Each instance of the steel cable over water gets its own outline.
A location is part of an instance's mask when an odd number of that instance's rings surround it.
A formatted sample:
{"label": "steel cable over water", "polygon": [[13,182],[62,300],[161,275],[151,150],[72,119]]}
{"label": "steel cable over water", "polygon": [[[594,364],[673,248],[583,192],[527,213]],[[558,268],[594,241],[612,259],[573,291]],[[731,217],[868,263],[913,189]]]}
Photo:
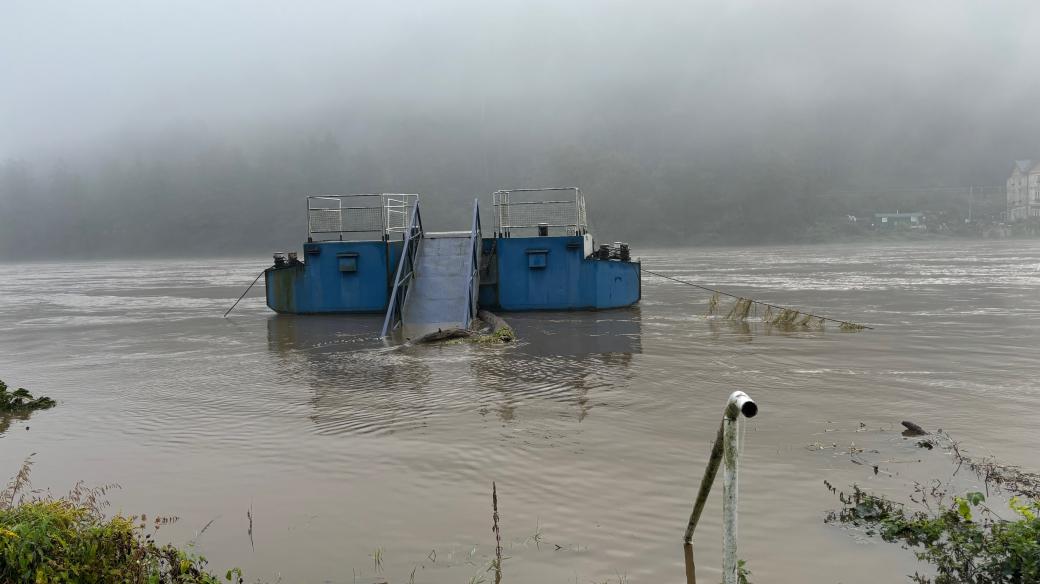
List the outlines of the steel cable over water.
{"label": "steel cable over water", "polygon": [[263,276],[266,271],[266,269],[259,273],[253,281],[231,307],[222,315],[226,318],[230,313],[248,293],[258,280]]}

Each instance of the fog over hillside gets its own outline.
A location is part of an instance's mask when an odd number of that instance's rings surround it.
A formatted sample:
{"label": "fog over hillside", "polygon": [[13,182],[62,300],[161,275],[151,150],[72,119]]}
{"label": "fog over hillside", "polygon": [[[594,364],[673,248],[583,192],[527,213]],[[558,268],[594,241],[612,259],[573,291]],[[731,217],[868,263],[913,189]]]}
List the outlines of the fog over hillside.
{"label": "fog over hillside", "polygon": [[834,191],[936,186],[1002,185],[1014,158],[1040,158],[1040,5],[1034,2],[913,2],[575,1],[253,2],[64,2],[8,0],[0,10],[0,228],[0,257],[6,260],[33,257],[259,253],[297,247],[305,235],[304,195],[361,192],[421,192],[424,218],[430,228],[465,228],[470,201],[505,186],[580,185],[587,194],[594,230],[603,239],[675,244],[801,242],[817,222],[873,210],[871,200],[839,200]]}

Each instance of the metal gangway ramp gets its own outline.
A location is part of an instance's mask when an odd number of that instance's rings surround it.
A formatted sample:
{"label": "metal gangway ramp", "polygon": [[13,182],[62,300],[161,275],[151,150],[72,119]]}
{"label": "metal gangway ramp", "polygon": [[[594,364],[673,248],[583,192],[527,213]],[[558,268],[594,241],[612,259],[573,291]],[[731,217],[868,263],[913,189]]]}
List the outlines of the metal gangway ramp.
{"label": "metal gangway ramp", "polygon": [[473,222],[470,231],[442,232],[426,232],[422,230],[421,221],[416,210],[413,228],[408,230],[383,329],[383,337],[399,332],[404,339],[414,339],[433,332],[455,328],[468,328],[476,312],[479,287],[479,263],[482,244],[478,202],[474,201]]}

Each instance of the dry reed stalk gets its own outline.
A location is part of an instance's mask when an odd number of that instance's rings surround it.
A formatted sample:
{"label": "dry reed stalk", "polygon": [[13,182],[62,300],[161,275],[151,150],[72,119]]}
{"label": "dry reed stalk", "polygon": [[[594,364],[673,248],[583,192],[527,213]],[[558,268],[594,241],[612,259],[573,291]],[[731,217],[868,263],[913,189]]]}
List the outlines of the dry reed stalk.
{"label": "dry reed stalk", "polygon": [[30,485],[30,478],[31,468],[33,463],[32,458],[36,453],[31,453],[23,462],[19,471],[15,476],[8,484],[4,491],[0,493],[0,509],[9,509],[16,506],[16,499],[21,491]]}
{"label": "dry reed stalk", "polygon": [[705,316],[712,316],[717,315],[720,296],[719,292],[715,292],[710,298],[708,304],[708,308]]}
{"label": "dry reed stalk", "polygon": [[502,551],[499,522],[499,517],[497,495],[497,488],[495,482],[493,480],[493,531],[496,541],[495,577],[495,584],[500,584],[502,576]]}
{"label": "dry reed stalk", "polygon": [[251,545],[251,549],[255,552],[255,547],[253,535],[253,519],[252,506],[251,503],[247,511],[248,527],[248,531],[247,531]]}

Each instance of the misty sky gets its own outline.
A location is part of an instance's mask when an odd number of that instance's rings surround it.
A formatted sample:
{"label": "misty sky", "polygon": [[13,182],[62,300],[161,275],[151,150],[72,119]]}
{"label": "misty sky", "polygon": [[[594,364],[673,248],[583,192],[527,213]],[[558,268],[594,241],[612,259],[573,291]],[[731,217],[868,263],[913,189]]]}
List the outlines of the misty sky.
{"label": "misty sky", "polygon": [[976,209],[985,221],[999,221],[1003,183],[1014,159],[1040,158],[1040,1],[808,1],[435,0],[390,2],[180,0],[176,2],[0,0],[0,256],[9,257],[252,252],[296,247],[306,233],[301,207],[304,196],[366,192],[421,193],[424,223],[432,229],[463,229],[473,200],[499,188],[580,185],[588,198],[593,231],[606,240],[684,245],[830,241],[849,237],[846,217],[914,207],[949,225],[965,225],[970,185],[996,195]]}
{"label": "misty sky", "polygon": [[769,123],[778,116],[800,124],[818,111],[830,116],[874,115],[877,124],[903,123],[903,109],[922,107],[952,111],[968,124],[989,125],[991,117],[1036,117],[1040,74],[1040,2],[813,2],[495,1],[331,2],[184,1],[166,2],[4,0],[0,5],[0,158],[54,154],[65,156],[132,136],[183,124],[201,124],[215,132],[244,132],[329,123],[377,111],[451,117],[475,124],[505,116],[566,130],[617,121],[597,118],[598,112],[630,111],[633,117],[660,116],[682,123]]}

